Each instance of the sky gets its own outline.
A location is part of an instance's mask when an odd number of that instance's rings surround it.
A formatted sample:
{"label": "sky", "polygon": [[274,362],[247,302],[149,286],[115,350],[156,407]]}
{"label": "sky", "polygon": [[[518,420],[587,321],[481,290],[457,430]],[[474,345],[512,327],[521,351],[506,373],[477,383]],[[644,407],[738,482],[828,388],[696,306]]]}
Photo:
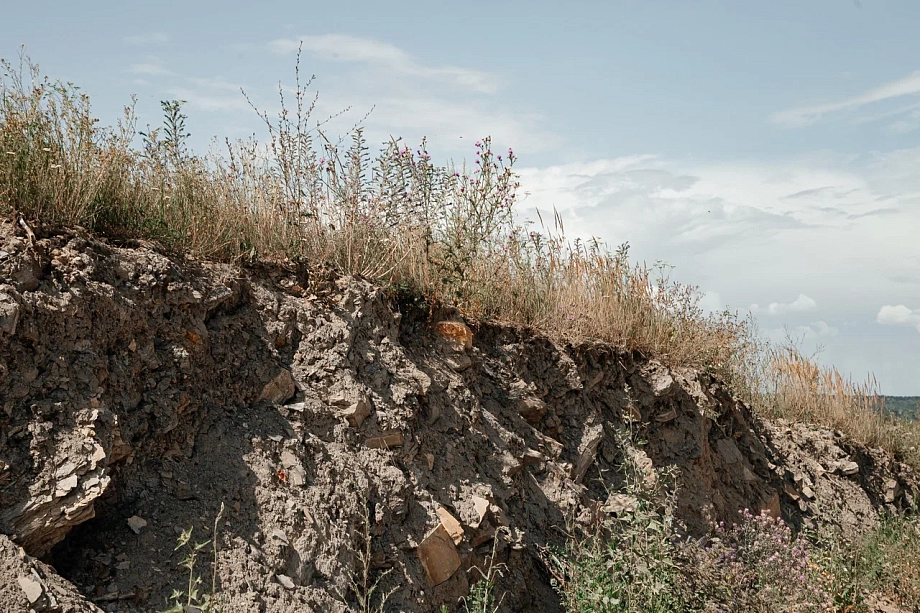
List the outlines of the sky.
{"label": "sky", "polygon": [[414,144],[424,136],[436,163],[473,158],[475,140],[490,134],[498,151],[513,147],[525,197],[519,206],[522,215],[559,210],[568,236],[596,236],[614,247],[628,241],[633,258],[673,265],[672,279],[698,287],[706,310],[753,313],[764,336],[778,342],[791,335],[807,353],[859,380],[873,373],[883,394],[920,396],[920,36],[920,4],[911,0],[708,1],[492,2],[238,2],[16,2],[6,0],[0,30],[0,57],[17,60],[21,45],[47,76],[73,82],[87,92],[102,123],[114,122],[135,93],[141,126],[160,123],[159,100],[184,99],[193,148],[205,151],[215,138],[265,137],[264,126],[240,90],[262,111],[278,112],[278,86],[291,95],[297,46],[302,45],[301,77],[317,76],[310,87],[320,95],[314,117],[320,120],[348,109],[327,127],[342,136],[360,120],[371,144],[399,136]]}

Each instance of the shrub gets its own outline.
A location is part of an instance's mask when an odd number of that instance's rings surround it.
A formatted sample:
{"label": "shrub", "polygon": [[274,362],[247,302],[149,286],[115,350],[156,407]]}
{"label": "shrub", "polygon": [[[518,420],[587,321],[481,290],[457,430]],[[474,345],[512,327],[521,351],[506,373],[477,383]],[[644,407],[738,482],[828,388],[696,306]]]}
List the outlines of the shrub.
{"label": "shrub", "polygon": [[765,511],[755,516],[745,509],[734,526],[728,527],[722,522],[712,524],[710,536],[702,541],[691,541],[682,546],[682,555],[691,592],[695,595],[695,605],[702,610],[713,609],[743,612],[809,612],[830,611],[831,599],[824,586],[823,578],[813,561],[809,545],[805,539],[794,537],[789,527],[780,519],[774,519]]}

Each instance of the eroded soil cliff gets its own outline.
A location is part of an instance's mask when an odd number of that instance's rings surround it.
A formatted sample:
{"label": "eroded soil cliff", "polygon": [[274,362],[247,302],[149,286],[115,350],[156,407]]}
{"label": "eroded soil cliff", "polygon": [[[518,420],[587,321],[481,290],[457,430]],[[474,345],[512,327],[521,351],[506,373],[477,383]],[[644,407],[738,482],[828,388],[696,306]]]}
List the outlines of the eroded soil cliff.
{"label": "eroded soil cliff", "polygon": [[[680,470],[679,514],[691,534],[706,530],[705,514],[731,521],[742,508],[767,509],[801,527],[822,518],[850,530],[873,523],[881,510],[916,506],[916,482],[909,470],[881,451],[865,449],[836,433],[799,425],[760,423],[724,386],[703,373],[667,366],[602,343],[561,344],[517,327],[463,321],[456,313],[383,291],[363,281],[285,264],[244,268],[179,260],[143,244],[115,246],[71,230],[33,239],[8,224],[0,228],[0,531],[0,607],[10,611],[152,611],[164,609],[168,595],[187,580],[175,547],[178,534],[193,526],[192,542],[210,540],[218,511],[218,586],[229,611],[346,611],[354,608],[366,566],[371,583],[384,573],[378,594],[394,589],[387,611],[435,611],[465,594],[490,555],[508,568],[498,585],[506,611],[560,611],[544,559],[546,550],[563,543],[569,531],[616,510],[624,455],[651,476],[653,467],[675,466]],[[202,552],[200,572],[210,584],[207,548]]]}

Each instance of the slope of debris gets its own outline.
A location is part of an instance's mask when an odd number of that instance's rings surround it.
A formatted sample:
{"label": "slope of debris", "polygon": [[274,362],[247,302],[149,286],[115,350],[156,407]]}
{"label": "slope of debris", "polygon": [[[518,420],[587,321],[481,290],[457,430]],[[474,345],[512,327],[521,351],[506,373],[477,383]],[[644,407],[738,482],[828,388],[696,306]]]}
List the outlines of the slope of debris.
{"label": "slope of debris", "polygon": [[912,474],[884,453],[860,447],[831,432],[787,424],[759,424],[741,402],[705,373],[673,368],[602,343],[558,344],[534,332],[510,326],[464,323],[457,313],[383,291],[361,280],[285,264],[246,268],[179,260],[144,244],[114,246],[75,230],[32,239],[5,225],[0,232],[0,534],[0,607],[13,611],[154,611],[164,609],[171,591],[188,587],[176,539],[192,527],[191,543],[213,541],[199,552],[199,573],[210,588],[210,559],[216,554],[217,584],[227,611],[349,611],[378,579],[377,597],[392,590],[386,611],[434,611],[455,606],[490,559],[507,567],[498,584],[504,611],[561,611],[543,556],[577,524],[589,525],[616,507],[624,455],[652,476],[654,467],[673,465],[680,469],[679,514],[691,534],[704,531],[706,513],[730,521],[742,508],[765,509],[800,525],[825,517],[849,529],[874,523],[882,509],[915,508],[917,488]]}

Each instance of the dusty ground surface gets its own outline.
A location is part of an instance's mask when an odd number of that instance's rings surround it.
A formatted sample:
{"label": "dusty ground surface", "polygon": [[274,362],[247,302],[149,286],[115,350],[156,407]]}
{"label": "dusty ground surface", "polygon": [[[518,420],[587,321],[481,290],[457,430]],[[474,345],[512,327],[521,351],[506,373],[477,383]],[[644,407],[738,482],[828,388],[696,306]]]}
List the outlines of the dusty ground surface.
{"label": "dusty ground surface", "polygon": [[[156,611],[166,607],[169,594],[188,580],[175,544],[182,531],[193,528],[192,542],[211,540],[219,510],[217,581],[227,612],[355,611],[365,574],[389,593],[387,611],[453,611],[492,553],[508,570],[499,583],[505,611],[560,611],[542,555],[576,525],[594,522],[614,505],[624,454],[646,470],[674,464],[681,472],[679,514],[692,534],[705,530],[704,509],[729,522],[742,508],[767,509],[800,526],[827,519],[848,530],[872,524],[881,510],[916,507],[917,480],[889,455],[855,445],[838,434],[799,425],[757,423],[746,407],[706,374],[670,368],[601,343],[562,346],[527,330],[498,325],[460,326],[456,314],[392,296],[362,281],[282,265],[249,269],[176,260],[147,245],[114,246],[71,231],[33,240],[5,224],[0,235],[0,534],[0,609],[15,611]],[[201,551],[197,571],[210,584],[210,545]],[[647,442],[640,446],[623,443],[624,432]]]}

